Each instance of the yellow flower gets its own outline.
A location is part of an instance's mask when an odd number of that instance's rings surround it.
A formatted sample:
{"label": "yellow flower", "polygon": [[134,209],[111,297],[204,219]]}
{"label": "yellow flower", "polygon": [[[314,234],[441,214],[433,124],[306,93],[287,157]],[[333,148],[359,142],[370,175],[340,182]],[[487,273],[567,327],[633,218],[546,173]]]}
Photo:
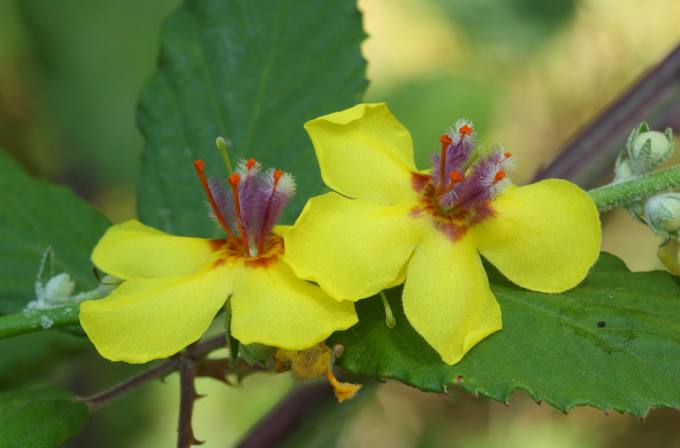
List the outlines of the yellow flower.
{"label": "yellow flower", "polygon": [[111,227],[95,247],[91,258],[98,268],[125,281],[105,299],[83,302],[80,311],[81,324],[101,355],[111,360],[141,363],[175,354],[201,337],[229,297],[232,312],[231,333],[244,344],[258,343],[291,350],[306,349],[324,340],[334,331],[348,328],[358,322],[353,303],[333,300],[317,286],[297,278],[281,256],[284,252],[283,239],[288,228],[272,226],[294,189],[291,177],[277,170],[261,174],[259,164],[252,160],[242,163],[229,180],[233,191],[233,202],[212,178],[209,183],[205,178],[201,160],[195,163],[215,218],[223,226],[229,238],[213,240],[169,235],[133,220]]}
{"label": "yellow flower", "polygon": [[463,120],[441,139],[441,155],[433,158],[433,172],[418,172],[415,168],[410,134],[392,115],[385,104],[360,104],[349,109],[311,120],[305,126],[315,148],[324,182],[335,191],[311,199],[293,227],[284,237],[287,250],[284,258],[299,277],[314,281],[337,300],[356,300],[372,296],[383,289],[403,283],[403,307],[409,322],[441,356],[446,363],[455,364],[480,340],[501,329],[501,310],[490,288],[479,254],[496,266],[507,278],[523,288],[544,292],[561,292],[581,282],[598,257],[601,237],[598,211],[587,193],[568,181],[552,179],[521,187],[510,186],[507,173],[513,158],[508,152],[497,150],[484,154],[474,151],[474,131],[471,123]]}

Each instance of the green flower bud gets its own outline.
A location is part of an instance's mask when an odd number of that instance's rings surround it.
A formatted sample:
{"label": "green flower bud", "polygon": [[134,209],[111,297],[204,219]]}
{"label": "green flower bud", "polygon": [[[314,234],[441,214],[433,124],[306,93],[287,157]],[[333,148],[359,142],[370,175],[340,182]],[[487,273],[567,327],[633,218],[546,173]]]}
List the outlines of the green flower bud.
{"label": "green flower bud", "polygon": [[654,196],[647,201],[645,205],[645,213],[647,220],[649,226],[656,232],[667,237],[670,236],[677,236],[680,229],[680,193],[670,192],[672,193],[664,193]]}
{"label": "green flower bud", "polygon": [[632,167],[637,174],[643,174],[652,171],[665,162],[673,155],[674,149],[674,144],[672,130],[668,128],[665,133],[648,130],[644,132],[638,132],[642,129],[640,127],[634,131],[629,140],[628,151]]}

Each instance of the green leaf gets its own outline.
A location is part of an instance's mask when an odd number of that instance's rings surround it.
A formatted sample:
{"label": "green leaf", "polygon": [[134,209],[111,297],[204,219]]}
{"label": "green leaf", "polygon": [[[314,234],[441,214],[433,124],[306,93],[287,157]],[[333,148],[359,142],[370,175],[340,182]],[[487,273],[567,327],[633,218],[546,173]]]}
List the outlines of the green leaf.
{"label": "green leaf", "polygon": [[394,289],[389,300],[397,319],[397,326],[390,331],[384,323],[384,313],[378,297],[357,303],[360,320],[358,326],[333,336],[330,343],[342,343],[346,348],[339,364],[356,373],[396,379],[424,390],[442,391],[449,382],[455,382],[474,394],[480,394],[506,403],[515,389],[525,389],[536,401],[545,401],[565,412],[577,405],[589,405],[606,410],[616,410],[642,416],[655,407],[680,407],[680,341],[680,281],[665,271],[631,273],[617,257],[603,253],[586,281],[579,287],[561,294],[542,294],[518,288],[492,269],[488,269],[492,283],[492,288],[502,307],[504,329],[481,342],[456,366],[446,366],[408,324]]}
{"label": "green leaf", "polygon": [[379,296],[357,302],[356,309],[359,316],[359,322],[348,330],[336,333],[328,340],[327,345],[333,347],[336,343],[345,346],[344,354],[338,361],[340,365],[357,374],[386,379],[396,379],[425,391],[444,392],[453,377],[452,369],[441,361],[440,357],[409,324],[404,316],[401,301],[401,287],[384,291],[396,319],[396,326],[392,329],[388,328],[385,319],[385,311]]}
{"label": "green leaf", "polygon": [[57,447],[80,432],[87,417],[88,410],[86,405],[77,401],[70,392],[55,388],[38,388],[0,393],[0,446],[7,448],[50,448]]}
{"label": "green leaf", "polygon": [[313,151],[302,127],[305,120],[346,107],[360,100],[367,84],[365,77],[365,63],[358,47],[365,36],[354,0],[321,0],[312,2],[301,0],[187,0],[165,23],[162,33],[158,70],[141,94],[138,123],[146,139],[142,177],[139,188],[138,213],[144,222],[172,233],[211,236],[216,227],[208,217],[203,193],[192,166],[193,159],[205,159],[208,174],[225,176],[224,165],[215,146],[215,137],[222,136],[231,140],[231,161],[253,156],[267,166],[275,166],[295,174],[299,192],[287,209],[284,220],[291,221],[298,213],[309,195],[318,193],[322,185]]}
{"label": "green leaf", "polygon": [[5,152],[0,151],[0,219],[0,286],[0,315],[18,312],[35,297],[34,285],[43,253],[51,245],[54,255],[54,273],[66,272],[76,281],[76,291],[94,288],[97,282],[91,271],[90,252],[109,223],[101,214],[66,188],[29,177]]}

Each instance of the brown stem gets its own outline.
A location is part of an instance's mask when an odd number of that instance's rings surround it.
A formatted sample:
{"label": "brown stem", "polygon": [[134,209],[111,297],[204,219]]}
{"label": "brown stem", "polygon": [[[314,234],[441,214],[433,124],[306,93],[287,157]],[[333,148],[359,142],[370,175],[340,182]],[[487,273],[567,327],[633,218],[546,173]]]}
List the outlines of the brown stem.
{"label": "brown stem", "polygon": [[195,388],[196,368],[195,361],[186,355],[180,355],[178,362],[178,370],[180,378],[180,403],[177,446],[179,448],[189,448],[194,445],[199,445],[204,443],[196,439],[193,431],[192,420],[194,402],[200,397],[197,393]]}
{"label": "brown stem", "polygon": [[265,367],[257,365],[251,365],[239,359],[236,364],[232,365],[230,359],[202,359],[197,363],[196,370],[196,376],[201,377],[209,377],[228,385],[234,385],[229,378],[230,375],[235,376],[236,385],[249,375],[258,372],[269,371]]}
{"label": "brown stem", "polygon": [[[115,400],[130,391],[152,380],[165,377],[179,368],[179,358],[173,358],[165,361],[106,390],[87,397],[80,398],[91,410],[95,410]],[[219,335],[207,339],[192,346],[186,350],[186,355],[194,360],[199,359],[216,350],[225,346],[226,342],[224,335]]]}
{"label": "brown stem", "polygon": [[177,359],[170,359],[162,363],[124,381],[108,389],[88,397],[79,399],[83,402],[93,411],[115,400],[130,391],[154,379],[165,377],[177,369]]}

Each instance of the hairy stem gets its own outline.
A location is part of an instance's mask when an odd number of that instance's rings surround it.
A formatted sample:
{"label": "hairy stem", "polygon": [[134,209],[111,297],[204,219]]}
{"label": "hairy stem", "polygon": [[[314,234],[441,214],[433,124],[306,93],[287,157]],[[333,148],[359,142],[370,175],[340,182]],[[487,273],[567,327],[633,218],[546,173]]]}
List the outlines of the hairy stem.
{"label": "hairy stem", "polygon": [[43,310],[26,310],[21,312],[0,317],[0,338],[7,338],[26,333],[76,325],[79,323],[79,304]]}
{"label": "hairy stem", "polygon": [[680,166],[675,166],[670,168],[654,173],[644,175],[628,180],[606,185],[589,191],[589,194],[600,211],[604,211],[617,206],[622,206],[643,200],[657,193],[665,191],[673,188],[680,187]]}

